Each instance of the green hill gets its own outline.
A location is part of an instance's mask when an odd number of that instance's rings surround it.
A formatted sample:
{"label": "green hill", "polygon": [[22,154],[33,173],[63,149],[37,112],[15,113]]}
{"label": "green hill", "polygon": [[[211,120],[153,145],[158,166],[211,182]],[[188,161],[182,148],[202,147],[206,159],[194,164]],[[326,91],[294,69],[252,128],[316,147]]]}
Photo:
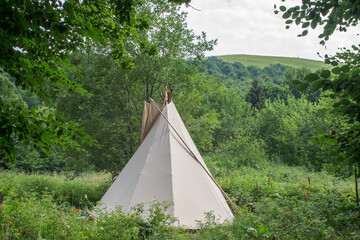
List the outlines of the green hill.
{"label": "green hill", "polygon": [[236,55],[229,55],[215,56],[218,58],[223,60],[224,61],[232,63],[235,62],[240,62],[246,66],[254,65],[255,66],[262,68],[271,64],[277,64],[277,63],[297,68],[302,67],[310,68],[312,70],[316,70],[321,68],[328,67],[322,61],[318,61],[314,60],[298,58],[284,57],[265,56],[251,55],[238,54]]}

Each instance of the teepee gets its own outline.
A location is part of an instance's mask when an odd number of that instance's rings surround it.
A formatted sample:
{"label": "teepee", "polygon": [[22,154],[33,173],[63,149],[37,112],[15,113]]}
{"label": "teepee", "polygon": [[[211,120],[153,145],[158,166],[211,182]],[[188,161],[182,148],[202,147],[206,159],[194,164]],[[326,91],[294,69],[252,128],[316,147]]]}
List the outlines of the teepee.
{"label": "teepee", "polygon": [[216,218],[221,222],[233,219],[233,215],[223,196],[222,191],[210,174],[200,154],[190,136],[173,102],[168,103],[164,106],[151,100],[149,104],[145,102],[142,129],[142,143],[117,178],[102,198],[100,207],[109,212],[113,211],[117,206],[121,205],[123,211],[129,211],[138,204],[151,202],[155,199],[160,202],[173,202],[169,209],[168,207],[167,213],[177,218],[180,225],[193,229],[197,227],[197,221],[203,221],[207,212],[213,212]]}

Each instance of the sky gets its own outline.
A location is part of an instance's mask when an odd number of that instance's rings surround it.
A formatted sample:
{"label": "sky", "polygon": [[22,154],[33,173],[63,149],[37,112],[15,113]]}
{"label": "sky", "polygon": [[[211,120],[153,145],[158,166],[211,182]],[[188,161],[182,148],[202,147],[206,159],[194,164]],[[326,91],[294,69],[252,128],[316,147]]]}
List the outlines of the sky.
{"label": "sky", "polygon": [[[198,35],[203,31],[207,33],[207,39],[218,39],[218,44],[213,51],[206,53],[206,56],[213,56],[235,54],[244,54],[274,56],[295,57],[318,60],[322,60],[317,53],[318,52],[323,56],[326,54],[332,55],[337,52],[339,47],[348,47],[359,42],[359,37],[355,28],[350,29],[347,33],[336,32],[326,44],[326,48],[319,44],[320,40],[317,36],[321,33],[321,29],[311,30],[306,37],[296,37],[304,30],[295,25],[288,30],[285,29],[285,23],[280,14],[274,15],[274,3],[278,6],[285,4],[279,0],[192,0],[190,5],[194,8],[189,7],[187,8],[183,7],[182,10],[187,11],[188,15],[187,23],[189,28],[194,30]],[[301,2],[300,0],[288,0],[287,2],[292,5]]]}

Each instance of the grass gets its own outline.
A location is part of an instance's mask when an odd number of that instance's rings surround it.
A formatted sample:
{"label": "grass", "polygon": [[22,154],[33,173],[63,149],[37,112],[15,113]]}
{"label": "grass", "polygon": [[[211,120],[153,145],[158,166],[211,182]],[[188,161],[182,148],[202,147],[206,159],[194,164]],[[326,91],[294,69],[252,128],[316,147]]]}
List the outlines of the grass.
{"label": "grass", "polygon": [[102,174],[96,173],[84,174],[74,178],[71,174],[27,174],[20,172],[1,172],[0,175],[1,182],[0,183],[2,193],[12,198],[19,199],[19,200],[26,199],[33,196],[40,197],[45,194],[49,194],[52,196],[53,200],[60,204],[65,203],[78,208],[84,207],[84,200],[85,194],[88,201],[93,202],[99,201],[104,193],[111,185],[111,178],[109,174]]}
{"label": "grass", "polygon": [[246,66],[250,66],[251,65],[263,68],[272,64],[276,64],[278,63],[284,65],[290,66],[295,68],[304,67],[308,68],[312,70],[317,70],[321,68],[328,67],[328,65],[325,65],[322,61],[318,61],[314,60],[298,58],[284,57],[265,56],[253,55],[249,55],[239,54],[237,55],[231,55],[215,56],[224,61],[232,63],[235,62],[240,62]]}
{"label": "grass", "polygon": [[[253,167],[242,166],[226,170],[220,163],[224,160],[213,156],[206,158],[208,166],[220,184],[230,197],[240,208],[242,212],[241,216],[237,216],[232,223],[221,225],[217,224],[216,216],[207,214],[208,221],[199,224],[200,230],[196,232],[189,232],[183,229],[173,227],[172,223],[173,219],[163,214],[164,206],[158,203],[154,203],[150,214],[145,218],[140,207],[132,214],[123,213],[120,209],[113,215],[101,215],[95,219],[84,216],[83,212],[76,209],[87,205],[90,210],[86,211],[85,215],[90,215],[91,209],[105,192],[110,183],[109,176],[102,174],[88,174],[72,179],[62,175],[35,174],[31,175],[13,172],[0,172],[0,190],[5,196],[3,207],[0,211],[0,239],[215,239],[350,239],[360,239],[360,213],[354,202],[353,179],[339,179],[325,172],[313,172],[301,167],[291,167],[279,164],[265,162]],[[78,206],[79,200],[84,205]]]}

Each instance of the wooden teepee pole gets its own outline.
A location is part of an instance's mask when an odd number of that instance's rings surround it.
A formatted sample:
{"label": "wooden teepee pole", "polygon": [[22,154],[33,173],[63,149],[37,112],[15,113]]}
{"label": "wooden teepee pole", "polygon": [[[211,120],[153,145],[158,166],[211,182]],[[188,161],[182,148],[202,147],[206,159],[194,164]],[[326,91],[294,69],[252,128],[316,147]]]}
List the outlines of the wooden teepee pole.
{"label": "wooden teepee pole", "polygon": [[[184,140],[179,134],[173,126],[162,112],[158,107],[156,104],[154,104],[159,111],[162,116],[167,122],[177,135],[184,144],[193,158],[197,161],[205,172],[210,178],[218,188],[222,194],[227,200],[236,212],[240,215],[242,215],[240,211],[237,207],[228,196],[216,181],[209,172],[200,161],[193,152]],[[154,101],[154,100],[150,98],[150,101]]]}

